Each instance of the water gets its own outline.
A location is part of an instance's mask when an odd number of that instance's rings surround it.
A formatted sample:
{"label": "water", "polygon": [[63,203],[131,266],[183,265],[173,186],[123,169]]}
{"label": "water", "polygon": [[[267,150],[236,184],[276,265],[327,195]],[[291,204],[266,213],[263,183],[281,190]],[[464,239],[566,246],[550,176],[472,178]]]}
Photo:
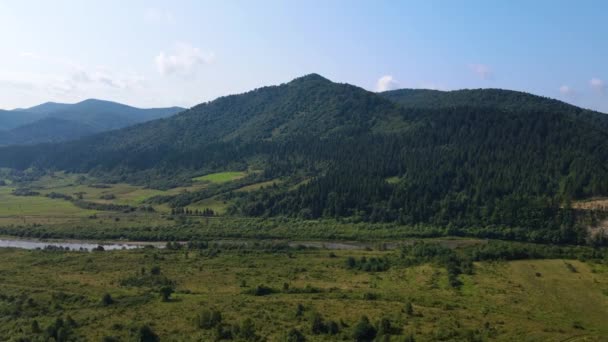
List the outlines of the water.
{"label": "water", "polygon": [[34,240],[20,240],[0,239],[0,248],[16,248],[32,250],[39,249],[44,249],[48,246],[56,248],[75,250],[85,250],[90,251],[100,246],[102,246],[104,250],[112,250],[133,249],[142,247],[141,245],[131,244],[118,244],[120,243],[103,244],[83,242],[48,241]]}
{"label": "water", "polygon": [[[85,250],[90,251],[101,245],[104,250],[117,250],[143,248],[146,244],[159,248],[165,248],[165,242],[152,242],[140,243],[136,242],[126,243],[98,243],[74,240],[75,241],[57,241],[4,239],[0,239],[0,248],[18,248],[32,250],[50,247],[73,250]],[[403,240],[384,243],[369,243],[345,241],[286,241],[290,247],[296,247],[301,246],[332,250],[353,250],[376,249],[382,244],[382,249],[386,249],[390,250],[398,248],[402,245],[409,245],[413,244],[415,240]],[[451,249],[460,247],[464,247],[473,244],[485,243],[488,241],[471,239],[458,239],[454,240],[448,239],[434,239],[433,241]],[[246,245],[256,242],[260,240],[215,240],[208,243],[217,243],[220,245],[225,243]]]}

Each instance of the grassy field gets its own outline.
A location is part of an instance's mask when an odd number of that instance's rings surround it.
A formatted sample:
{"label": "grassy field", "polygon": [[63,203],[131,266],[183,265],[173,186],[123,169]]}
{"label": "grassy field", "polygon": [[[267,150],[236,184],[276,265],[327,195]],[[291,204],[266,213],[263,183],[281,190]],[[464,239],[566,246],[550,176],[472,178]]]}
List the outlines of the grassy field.
{"label": "grassy field", "polygon": [[220,183],[224,183],[240,179],[246,176],[247,174],[246,172],[236,171],[234,172],[226,172],[214,173],[206,175],[193,178],[193,181],[201,182]]}
{"label": "grassy field", "polygon": [[[121,341],[136,341],[140,326],[147,325],[164,341],[208,341],[216,336],[218,328],[202,329],[195,324],[196,315],[206,310],[219,310],[225,330],[250,318],[259,340],[285,341],[285,331],[296,329],[310,341],[351,340],[358,321],[365,314],[373,324],[384,318],[391,320],[393,341],[413,335],[417,341],[458,340],[536,341],[566,341],[575,340],[602,341],[608,334],[608,268],[604,265],[574,261],[540,260],[476,264],[474,275],[461,275],[462,287],[457,289],[449,287],[444,269],[430,264],[407,267],[396,264],[384,272],[367,272],[345,268],[346,257],[397,257],[394,251],[266,250],[241,248],[237,250],[196,251],[144,250],[90,253],[11,250],[0,250],[0,330],[0,341],[19,337],[36,338],[45,334],[31,332],[34,319],[43,331],[60,317],[66,322],[68,316],[76,322],[69,332],[70,336],[89,341],[102,341],[105,336]],[[144,279],[154,266],[160,266],[161,274],[175,283],[175,292],[168,303],[161,301],[158,290],[152,286],[125,285],[125,279]],[[312,328],[315,314],[321,315],[325,323],[336,322],[339,329],[338,335],[314,334]],[[249,293],[261,284],[273,290],[270,294],[257,296]],[[115,303],[104,306],[100,300],[108,292]],[[412,304],[413,312],[407,313],[407,302]]]}
{"label": "grassy field", "polygon": [[[224,172],[198,177],[192,185],[163,190],[152,189],[123,183],[109,184],[104,184],[89,176],[80,174],[67,174],[60,171],[51,175],[46,175],[34,181],[21,185],[39,194],[32,196],[15,196],[11,193],[18,187],[13,185],[0,186],[0,226],[32,224],[43,225],[64,225],[79,226],[95,224],[88,218],[95,215],[97,223],[112,226],[117,218],[131,222],[136,226],[150,223],[167,222],[162,216],[171,212],[171,208],[166,204],[152,204],[157,216],[125,213],[119,211],[104,211],[83,209],[64,199],[52,199],[46,196],[53,194],[66,195],[93,203],[123,205],[137,207],[148,205],[146,201],[155,196],[169,196],[206,189],[210,184],[219,184],[237,181],[248,174],[244,172]],[[189,205],[187,209],[196,210],[211,209],[218,215],[224,214],[231,203],[220,199],[218,195],[213,195],[198,202]],[[244,185],[234,191],[241,192],[253,191],[265,187],[280,183],[279,179]]]}
{"label": "grassy field", "polygon": [[81,217],[93,214],[94,211],[79,209],[71,203],[60,199],[52,199],[41,196],[15,196],[11,194],[14,188],[8,187],[0,187],[0,217],[35,218],[49,218],[71,216]]}

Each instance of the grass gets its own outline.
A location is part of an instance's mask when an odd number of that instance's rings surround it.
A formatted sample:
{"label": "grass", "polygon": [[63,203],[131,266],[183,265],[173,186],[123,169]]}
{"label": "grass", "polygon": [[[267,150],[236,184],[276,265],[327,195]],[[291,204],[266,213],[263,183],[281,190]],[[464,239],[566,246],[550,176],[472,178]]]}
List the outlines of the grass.
{"label": "grass", "polygon": [[400,180],[401,179],[397,176],[392,176],[394,177],[389,177],[385,179],[387,183],[391,184],[395,184],[399,182]]}
{"label": "grass", "polygon": [[248,192],[258,190],[265,187],[269,187],[275,185],[273,184],[277,184],[277,185],[281,183],[281,179],[273,179],[273,180],[262,182],[257,183],[245,186],[240,188],[235,191],[240,192]]}
{"label": "grass", "polygon": [[14,188],[8,187],[0,187],[0,217],[15,217],[19,218],[30,217],[51,217],[74,216],[80,217],[90,215],[95,213],[95,211],[81,209],[75,206],[71,203],[60,199],[52,199],[40,196],[15,196],[11,194]]}
{"label": "grass", "polygon": [[[353,328],[361,315],[367,315],[374,324],[382,317],[388,317],[403,335],[414,334],[416,341],[465,340],[472,334],[487,340],[508,341],[565,340],[573,336],[584,335],[589,341],[601,341],[608,333],[605,318],[608,311],[608,269],[605,265],[568,261],[579,271],[573,274],[561,260],[525,261],[477,264],[474,275],[460,277],[464,285],[459,289],[449,288],[445,270],[429,264],[412,267],[393,265],[387,272],[371,273],[344,268],[346,257],[396,257],[393,251],[335,251],[319,250],[298,250],[280,251],[254,249],[222,250],[214,256],[196,251],[141,250],[92,253],[0,250],[0,299],[0,336],[33,338],[31,323],[35,318],[43,329],[57,318],[71,316],[77,323],[72,336],[99,342],[105,335],[132,341],[138,327],[146,323],[164,340],[186,341],[211,340],[215,331],[198,329],[193,323],[193,317],[204,309],[220,310],[224,323],[235,324],[249,318],[253,320],[258,335],[269,341],[282,341],[285,331],[297,327],[310,341],[351,340]],[[142,267],[149,271],[155,265],[160,266],[163,274],[176,283],[176,292],[171,302],[161,302],[157,291],[149,288],[120,286],[121,280],[140,273]],[[315,311],[327,319],[345,323],[339,336],[312,335],[310,317]],[[260,284],[276,289],[275,293],[265,296],[252,296],[246,291]],[[315,288],[318,293],[287,293],[282,290],[284,282],[292,289]],[[106,307],[98,304],[104,293],[110,293],[116,303]],[[413,303],[414,315],[409,316],[403,312],[407,302]],[[305,307],[302,317],[295,316],[298,303]],[[366,293],[376,294],[377,300],[364,300]],[[22,305],[29,297],[34,305]]]}
{"label": "grass", "polygon": [[213,198],[208,198],[188,206],[188,208],[192,210],[197,209],[201,210],[206,209],[212,209],[215,213],[220,215],[224,214],[228,207],[229,203],[222,200],[217,199],[217,197],[211,197]]}
{"label": "grass", "polygon": [[201,182],[220,183],[224,183],[240,179],[246,176],[247,174],[246,172],[236,171],[231,172],[224,172],[214,173],[206,175],[193,178],[193,181]]}

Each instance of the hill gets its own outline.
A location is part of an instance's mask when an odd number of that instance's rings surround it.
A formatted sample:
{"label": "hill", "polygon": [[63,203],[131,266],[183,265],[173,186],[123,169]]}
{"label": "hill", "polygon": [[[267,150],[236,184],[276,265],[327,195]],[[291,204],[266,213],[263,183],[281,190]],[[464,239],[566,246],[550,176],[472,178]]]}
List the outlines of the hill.
{"label": "hill", "polygon": [[[261,180],[285,179],[281,184],[245,193],[225,195],[233,202],[229,214],[251,216],[288,216],[309,219],[335,217],[374,222],[392,222],[411,225],[424,224],[447,227],[457,233],[460,227],[479,227],[482,236],[499,232],[530,240],[582,242],[587,234],[578,223],[585,218],[567,208],[572,199],[608,195],[608,131],[603,128],[604,114],[588,111],[560,102],[528,94],[493,89],[444,93],[432,91],[407,91],[377,94],[348,84],[336,84],[314,73],[278,86],[262,88],[243,94],[224,97],[200,105],[170,118],[157,120],[61,144],[0,149],[0,166],[17,168],[38,167],[93,173],[111,181],[123,181],[160,187],[177,182],[187,182],[192,176],[207,172],[252,169],[262,170]],[[214,194],[208,189],[156,199],[175,207],[184,206]]]}
{"label": "hill", "polygon": [[74,104],[66,104],[49,102],[29,108],[0,112],[0,125],[5,131],[0,133],[0,145],[29,144],[48,142],[56,142],[70,140],[92,134],[119,128],[172,115],[184,109],[179,107],[142,109],[107,101],[90,99]]}

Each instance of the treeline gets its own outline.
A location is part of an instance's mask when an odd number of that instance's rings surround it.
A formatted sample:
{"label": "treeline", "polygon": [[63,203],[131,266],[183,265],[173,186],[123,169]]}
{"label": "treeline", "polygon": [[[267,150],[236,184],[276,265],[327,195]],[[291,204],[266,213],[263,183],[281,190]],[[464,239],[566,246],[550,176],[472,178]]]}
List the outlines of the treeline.
{"label": "treeline", "polygon": [[196,216],[200,216],[211,217],[216,215],[214,211],[215,210],[213,210],[209,208],[205,208],[200,210],[197,208],[198,209],[180,208],[172,208],[171,211],[171,215],[179,215]]}

